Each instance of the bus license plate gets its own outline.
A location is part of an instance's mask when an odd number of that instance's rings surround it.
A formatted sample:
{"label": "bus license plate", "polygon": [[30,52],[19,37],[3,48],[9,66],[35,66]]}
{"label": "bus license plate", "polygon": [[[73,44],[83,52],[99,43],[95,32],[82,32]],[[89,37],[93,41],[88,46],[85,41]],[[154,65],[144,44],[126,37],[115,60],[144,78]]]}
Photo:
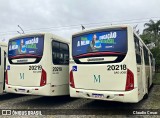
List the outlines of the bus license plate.
{"label": "bus license plate", "polygon": [[25,89],[18,89],[18,92],[25,92]]}
{"label": "bus license plate", "polygon": [[93,97],[98,98],[103,98],[105,96],[102,94],[92,94]]}

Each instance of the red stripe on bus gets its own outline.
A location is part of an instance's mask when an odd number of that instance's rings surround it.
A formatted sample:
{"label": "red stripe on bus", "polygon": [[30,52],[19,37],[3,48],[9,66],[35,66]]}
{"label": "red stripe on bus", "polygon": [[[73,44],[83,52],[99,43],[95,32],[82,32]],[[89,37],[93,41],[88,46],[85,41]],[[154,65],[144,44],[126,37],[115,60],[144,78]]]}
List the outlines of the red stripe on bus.
{"label": "red stripe on bus", "polygon": [[115,52],[96,52],[94,53],[90,53],[84,54],[77,56],[73,57],[75,58],[79,58],[87,56],[90,57],[88,56],[92,56],[105,55],[125,55],[123,53]]}
{"label": "red stripe on bus", "polygon": [[34,58],[38,57],[38,58],[43,56],[39,56],[27,54],[28,55],[21,55],[10,57],[10,59],[22,58],[29,57],[36,57]]}

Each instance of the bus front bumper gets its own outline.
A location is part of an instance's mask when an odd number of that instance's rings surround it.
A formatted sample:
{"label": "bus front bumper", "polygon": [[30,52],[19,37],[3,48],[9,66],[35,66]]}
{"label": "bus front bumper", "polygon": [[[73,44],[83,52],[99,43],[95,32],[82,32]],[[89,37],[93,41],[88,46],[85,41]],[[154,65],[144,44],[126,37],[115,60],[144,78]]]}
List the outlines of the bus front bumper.
{"label": "bus front bumper", "polygon": [[100,100],[115,101],[121,102],[132,103],[137,103],[139,101],[138,98],[138,89],[136,88],[132,89],[134,90],[128,91],[121,91],[123,92],[115,91],[103,91],[93,90],[77,89],[70,87],[70,96],[73,97],[84,98],[95,99]]}

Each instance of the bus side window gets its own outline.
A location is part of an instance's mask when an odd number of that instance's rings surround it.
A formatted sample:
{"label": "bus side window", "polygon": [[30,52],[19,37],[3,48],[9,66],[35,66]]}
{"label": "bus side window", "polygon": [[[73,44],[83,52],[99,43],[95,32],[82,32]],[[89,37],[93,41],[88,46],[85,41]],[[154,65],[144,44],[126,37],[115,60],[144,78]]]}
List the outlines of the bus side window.
{"label": "bus side window", "polygon": [[69,63],[69,48],[68,44],[62,43],[57,41],[53,41],[52,44],[52,59],[54,64],[64,65],[68,65]]}
{"label": "bus side window", "polygon": [[149,56],[148,51],[145,46],[143,46],[144,54],[145,65],[149,65]]}
{"label": "bus side window", "polygon": [[53,41],[52,44],[52,62],[55,64],[59,64],[60,55],[59,46],[59,42],[55,41]]}
{"label": "bus side window", "polygon": [[140,48],[139,39],[135,36],[134,35],[135,48],[136,56],[136,60],[137,64],[141,64],[141,57]]}
{"label": "bus side window", "polygon": [[62,64],[64,64],[68,65],[69,63],[69,48],[68,44],[62,43],[60,43],[60,51],[62,55]]}
{"label": "bus side window", "polygon": [[150,53],[151,65],[152,67],[153,65],[153,57]]}

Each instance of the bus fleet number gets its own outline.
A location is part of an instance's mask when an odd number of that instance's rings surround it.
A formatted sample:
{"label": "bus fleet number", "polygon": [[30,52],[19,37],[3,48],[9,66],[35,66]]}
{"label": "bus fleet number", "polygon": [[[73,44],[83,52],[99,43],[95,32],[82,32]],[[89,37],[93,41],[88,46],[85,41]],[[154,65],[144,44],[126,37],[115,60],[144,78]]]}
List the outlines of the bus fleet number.
{"label": "bus fleet number", "polygon": [[53,71],[62,71],[62,67],[53,67]]}
{"label": "bus fleet number", "polygon": [[125,64],[123,65],[109,65],[107,66],[107,70],[111,71],[112,70],[126,70],[127,68]]}
{"label": "bus fleet number", "polygon": [[42,70],[42,66],[40,65],[36,66],[29,66],[29,70]]}

